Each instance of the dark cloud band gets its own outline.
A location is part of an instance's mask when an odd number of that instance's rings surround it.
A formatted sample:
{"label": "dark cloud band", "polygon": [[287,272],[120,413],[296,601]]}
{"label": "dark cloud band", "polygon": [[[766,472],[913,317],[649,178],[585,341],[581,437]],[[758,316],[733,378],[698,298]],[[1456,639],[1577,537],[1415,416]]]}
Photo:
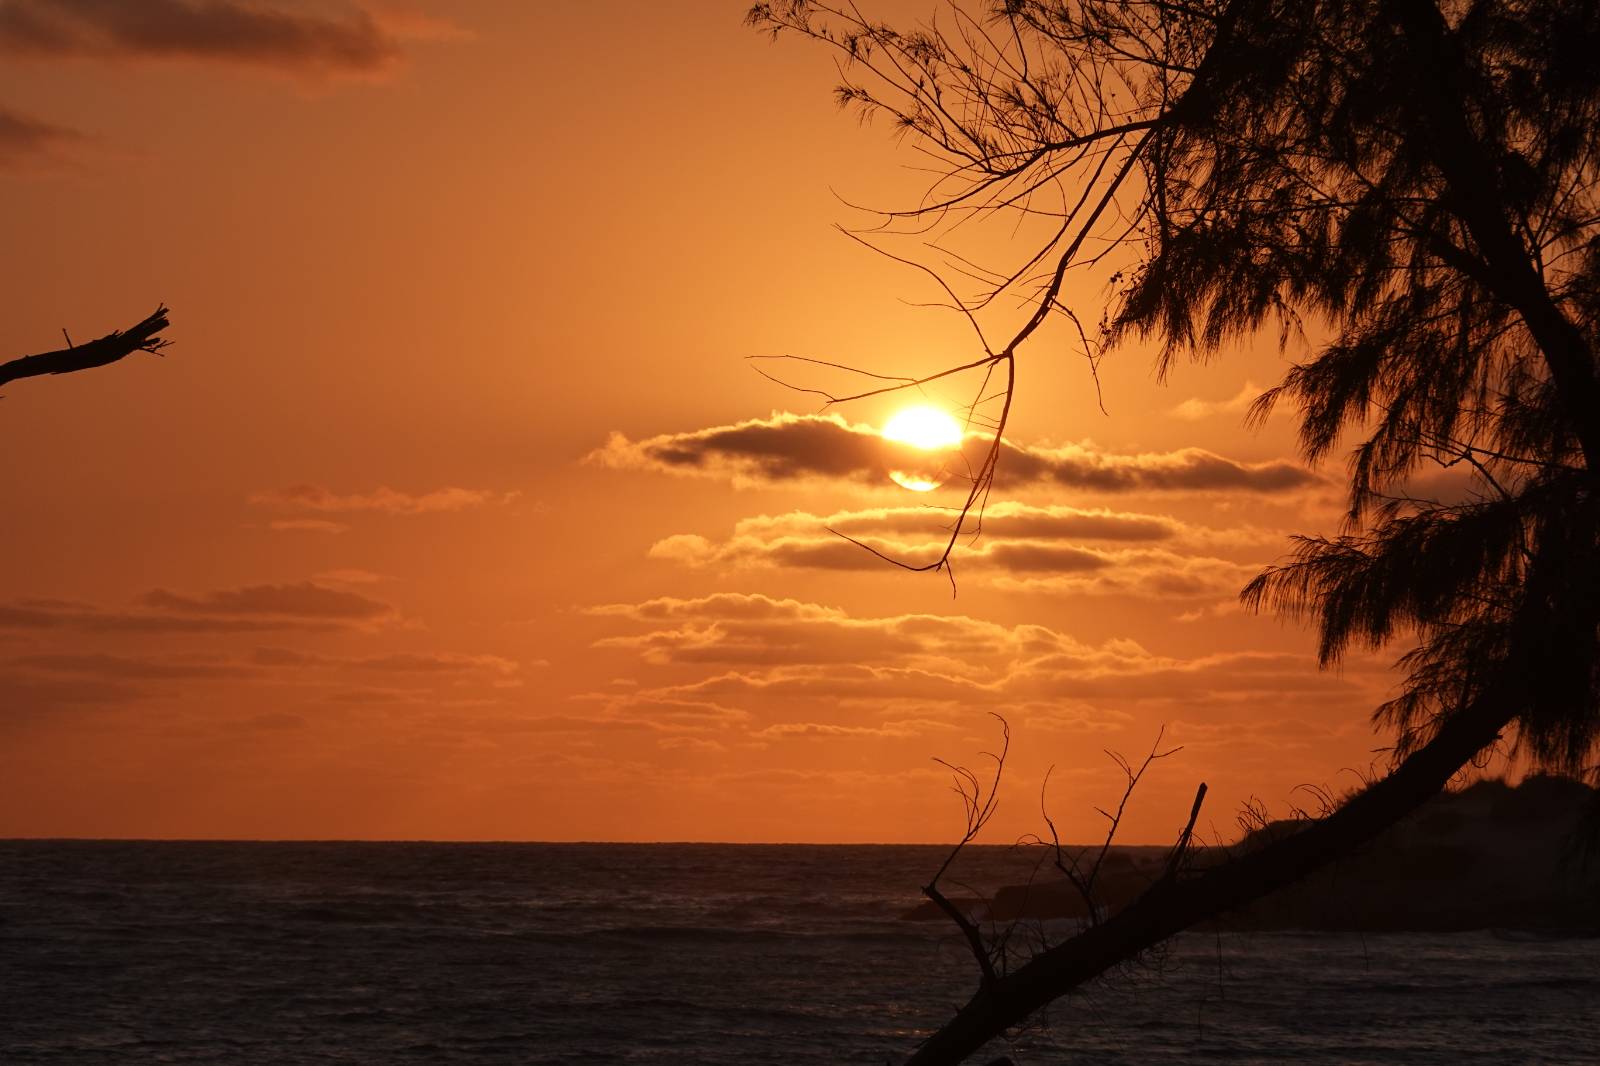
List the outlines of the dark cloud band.
{"label": "dark cloud band", "polygon": [[[775,414],[769,418],[634,441],[616,433],[589,460],[614,467],[775,483],[818,477],[887,485],[893,472],[928,464],[928,453],[884,438],[873,427],[849,423],[839,417]],[[1026,446],[1007,441],[1003,447],[995,483],[1002,487],[1037,483],[1111,493],[1188,491],[1282,493],[1318,483],[1315,474],[1287,461],[1241,462],[1198,448],[1128,455],[1103,452],[1084,443],[1056,447]],[[965,454],[954,453],[945,460],[945,480],[957,481],[980,464],[986,441],[973,437]]]}

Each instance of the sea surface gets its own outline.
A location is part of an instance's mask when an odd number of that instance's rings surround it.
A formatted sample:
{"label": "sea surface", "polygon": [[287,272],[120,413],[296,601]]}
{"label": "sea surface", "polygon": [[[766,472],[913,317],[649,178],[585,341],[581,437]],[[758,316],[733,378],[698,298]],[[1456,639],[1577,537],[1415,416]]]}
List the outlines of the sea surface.
{"label": "sea surface", "polygon": [[[945,852],[928,847],[0,841],[0,1063],[186,1063],[253,1064],[570,1063],[799,1064],[897,1062],[973,991],[976,967],[948,925],[902,920]],[[1449,935],[1197,934],[1055,1008],[1011,1049],[1021,1063],[1600,1063],[1600,940],[1516,941],[1488,931]],[[1026,879],[1038,855],[976,847],[957,876],[978,893]],[[997,1044],[978,1063],[1009,1050]]]}

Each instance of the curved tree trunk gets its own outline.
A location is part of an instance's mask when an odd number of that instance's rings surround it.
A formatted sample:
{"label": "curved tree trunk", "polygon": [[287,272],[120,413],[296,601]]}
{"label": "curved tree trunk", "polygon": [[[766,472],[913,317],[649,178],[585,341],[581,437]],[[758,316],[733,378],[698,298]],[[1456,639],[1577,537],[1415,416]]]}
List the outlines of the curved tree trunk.
{"label": "curved tree trunk", "polygon": [[1487,697],[1447,719],[1432,740],[1409,756],[1389,775],[1362,791],[1333,813],[1291,836],[1184,881],[1163,880],[1108,920],[1033,958],[1019,969],[986,985],[908,1060],[908,1066],[954,1066],[1041,1007],[1178,932],[1241,907],[1355,850],[1443,789],[1456,771],[1496,740],[1512,719],[1513,700]]}

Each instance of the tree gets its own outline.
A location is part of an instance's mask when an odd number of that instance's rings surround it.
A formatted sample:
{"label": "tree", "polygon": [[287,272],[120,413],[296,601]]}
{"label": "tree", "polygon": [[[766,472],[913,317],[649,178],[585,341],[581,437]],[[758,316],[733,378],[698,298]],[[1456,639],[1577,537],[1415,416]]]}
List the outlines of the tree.
{"label": "tree", "polygon": [[[1070,316],[1062,287],[1102,263],[1108,241],[1127,258],[1099,336],[1079,335],[1091,360],[1130,337],[1156,341],[1162,367],[1258,336],[1270,325],[1308,354],[1252,411],[1295,403],[1305,458],[1320,461],[1352,441],[1346,526],[1337,536],[1299,537],[1292,561],[1261,574],[1242,593],[1247,604],[1298,613],[1315,623],[1325,666],[1353,647],[1406,642],[1402,693],[1375,713],[1398,737],[1391,772],[1300,831],[1217,868],[1163,879],[1115,915],[1005,974],[986,975],[972,1000],[910,1058],[913,1063],[956,1063],[1039,1007],[1175,932],[1249,902],[1358,847],[1444,787],[1460,769],[1499,743],[1554,771],[1587,771],[1600,732],[1600,197],[1600,8],[1583,0],[1001,0],[979,16],[954,6],[928,25],[903,32],[843,5],[788,0],[751,9],[754,26],[819,40],[840,54],[840,103],[889,118],[943,168],[926,201],[886,220],[932,229],[1008,212],[1048,224],[1005,270],[958,270],[979,292],[958,297],[947,258],[927,268],[976,329],[985,354],[971,365],[1002,373],[1007,384],[988,463],[977,470],[963,521],[977,517],[993,477],[1018,348],[1051,317]],[[975,316],[1005,292],[1026,295],[1033,311],[1005,345],[989,346]],[[1457,499],[1422,498],[1415,476],[1434,465],[1467,472]]]}
{"label": "tree", "polygon": [[67,336],[68,348],[17,358],[0,364],[0,387],[20,378],[76,372],[111,364],[137,351],[159,354],[170,342],[158,336],[169,325],[167,308],[159,305],[155,312],[125,331],[116,331],[82,345],[73,345]]}

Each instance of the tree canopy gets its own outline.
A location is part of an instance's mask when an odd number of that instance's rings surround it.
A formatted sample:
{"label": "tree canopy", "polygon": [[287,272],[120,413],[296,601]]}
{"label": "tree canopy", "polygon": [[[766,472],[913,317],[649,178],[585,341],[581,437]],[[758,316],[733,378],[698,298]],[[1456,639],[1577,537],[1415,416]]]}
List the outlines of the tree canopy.
{"label": "tree canopy", "polygon": [[[1130,260],[1115,276],[1103,328],[1082,340],[1092,360],[1130,337],[1155,342],[1161,361],[1207,357],[1275,330],[1302,358],[1252,411],[1294,406],[1304,455],[1314,462],[1349,448],[1349,506],[1343,531],[1297,539],[1293,559],[1262,574],[1243,591],[1246,603],[1301,613],[1316,625],[1324,664],[1353,647],[1406,642],[1402,691],[1376,713],[1399,737],[1395,770],[1319,824],[1230,866],[1158,886],[1119,915],[992,981],[913,1061],[955,1062],[1031,1010],[1161,936],[1246,901],[1358,844],[1411,809],[1487,748],[1503,743],[1544,768],[1589,771],[1600,739],[1600,364],[1600,63],[1600,6],[1575,0],[1003,0],[976,11],[955,4],[918,27],[899,29],[843,5],[788,0],[755,6],[749,21],[775,33],[798,33],[838,50],[842,104],[888,118],[941,167],[925,201],[886,218],[929,226],[1010,212],[1049,224],[1001,270],[961,270],[981,291],[963,296],[941,275],[952,301],[970,317],[1005,292],[1025,294],[1034,311],[1005,344],[984,344],[980,365],[1006,365],[1048,317],[1072,314],[1060,297],[1069,274],[1094,268],[1113,246]],[[1439,467],[1464,473],[1450,494],[1419,491],[1419,475]],[[994,463],[980,469],[968,507],[982,507]]]}

